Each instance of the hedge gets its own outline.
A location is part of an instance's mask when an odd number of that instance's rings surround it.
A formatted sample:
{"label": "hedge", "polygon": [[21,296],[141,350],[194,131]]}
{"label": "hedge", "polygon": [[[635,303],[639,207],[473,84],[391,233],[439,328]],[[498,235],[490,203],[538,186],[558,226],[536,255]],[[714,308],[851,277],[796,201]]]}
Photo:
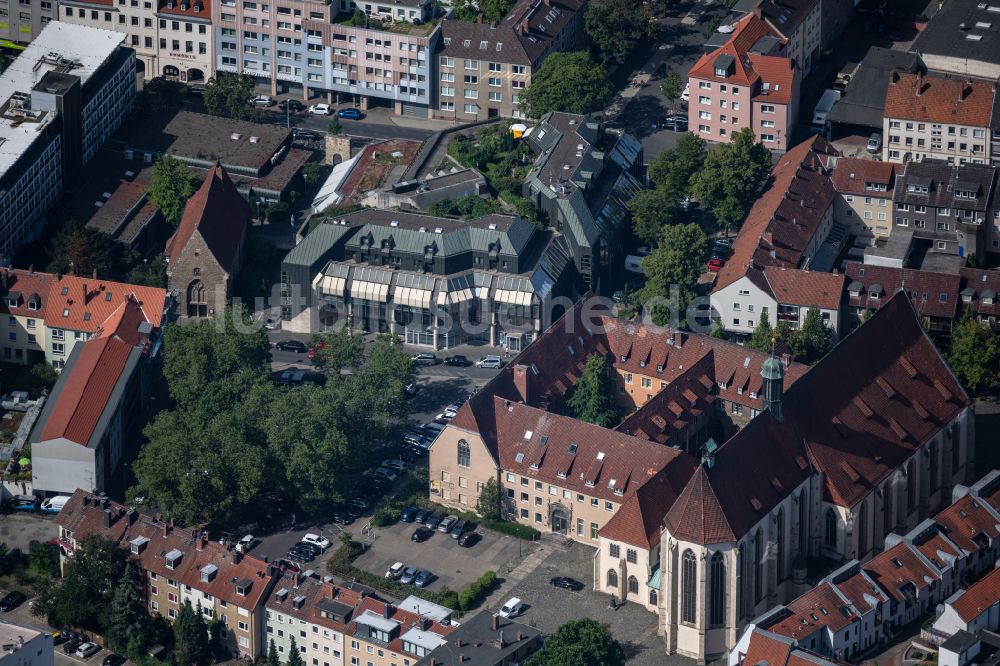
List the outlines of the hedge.
{"label": "hedge", "polygon": [[534,541],[540,539],[540,532],[535,528],[515,522],[489,519],[482,519],[480,524],[484,527],[504,534],[525,540]]}
{"label": "hedge", "polygon": [[383,527],[392,525],[399,521],[401,510],[387,507],[378,510],[374,513],[371,522],[372,525],[376,527]]}

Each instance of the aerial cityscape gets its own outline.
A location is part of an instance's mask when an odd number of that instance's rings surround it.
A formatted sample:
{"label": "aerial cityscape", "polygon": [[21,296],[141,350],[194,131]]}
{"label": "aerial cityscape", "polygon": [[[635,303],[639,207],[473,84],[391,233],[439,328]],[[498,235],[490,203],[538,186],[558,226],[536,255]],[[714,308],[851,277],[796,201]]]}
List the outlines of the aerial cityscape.
{"label": "aerial cityscape", "polygon": [[1000,653],[1000,3],[958,0],[273,0],[0,0],[0,666],[183,666],[217,664],[276,666],[996,666]]}

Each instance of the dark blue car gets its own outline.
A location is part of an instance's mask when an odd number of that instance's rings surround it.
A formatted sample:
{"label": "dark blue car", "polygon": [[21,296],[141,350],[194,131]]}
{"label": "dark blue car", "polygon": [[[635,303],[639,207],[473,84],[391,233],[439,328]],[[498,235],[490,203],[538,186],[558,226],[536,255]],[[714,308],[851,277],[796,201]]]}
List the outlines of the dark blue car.
{"label": "dark blue car", "polygon": [[360,110],[352,108],[342,109],[337,112],[338,117],[341,118],[355,120],[359,120],[363,118],[363,114]]}
{"label": "dark blue car", "polygon": [[400,515],[400,521],[406,523],[413,523],[418,512],[418,508],[410,506],[403,509]]}

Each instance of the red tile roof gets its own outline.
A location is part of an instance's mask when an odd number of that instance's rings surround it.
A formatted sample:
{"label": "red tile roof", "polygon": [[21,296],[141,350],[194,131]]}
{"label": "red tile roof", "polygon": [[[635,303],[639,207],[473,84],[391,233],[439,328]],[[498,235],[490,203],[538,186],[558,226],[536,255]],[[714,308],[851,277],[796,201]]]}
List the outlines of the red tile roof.
{"label": "red tile roof", "polygon": [[962,558],[963,554],[959,548],[946,537],[939,527],[935,525],[913,540],[913,546],[919,552],[941,572],[953,566],[956,560]]}
{"label": "red tile roof", "polygon": [[927,566],[907,543],[901,542],[871,559],[864,566],[865,570],[895,602],[906,602],[909,595],[908,588],[915,594],[927,587],[932,582],[940,579],[939,575]]}
{"label": "red tile roof", "polygon": [[[436,621],[423,621],[420,615],[400,608],[376,597],[369,596],[362,599],[359,604],[357,610],[344,632],[345,636],[357,636],[358,623],[357,619],[366,613],[372,613],[380,619],[386,619],[400,625],[399,630],[385,647],[387,650],[412,656],[420,656],[403,649],[403,642],[400,638],[409,630],[415,628],[445,637],[458,627],[454,625],[444,625]],[[362,640],[368,640],[362,633]]]}
{"label": "red tile roof", "polygon": [[[761,38],[768,35],[777,36],[764,21],[750,13],[735,25],[735,29],[726,44],[711,53],[702,55],[689,71],[689,77],[748,86],[754,84],[759,78],[759,74],[744,60],[748,50]],[[724,80],[715,76],[714,65],[717,57],[724,54],[731,56],[735,59],[733,73]]]}
{"label": "red tile roof", "polygon": [[[689,482],[665,516],[665,524],[675,538],[703,544],[720,543],[734,541],[738,538],[737,530],[733,528],[709,478],[708,473],[703,466],[699,466]],[[750,497],[746,497],[747,502],[751,501]]]}
{"label": "red tile roof", "polygon": [[815,307],[831,310],[839,310],[844,284],[844,275],[809,271],[779,267],[764,267],[763,275],[769,286],[771,293],[777,302],[782,304]]}
{"label": "red tile roof", "polygon": [[[876,310],[891,299],[897,291],[904,291],[917,311],[927,316],[951,319],[955,318],[959,297],[960,276],[913,269],[869,265],[854,261],[846,262],[845,271],[847,286],[844,298],[848,306]],[[873,287],[877,287],[878,298],[872,298]],[[858,295],[853,295],[852,290],[859,290]],[[945,300],[941,301],[941,294],[945,294]]]}
{"label": "red tile roof", "polygon": [[971,268],[960,268],[961,282],[960,287],[963,291],[970,289],[974,292],[971,296],[971,302],[965,303],[965,295],[962,296],[964,305],[972,308],[974,312],[982,316],[991,316],[996,317],[1000,316],[1000,271]]}
{"label": "red tile roof", "polygon": [[211,21],[211,2],[206,0],[174,0],[170,2],[167,0],[159,0],[158,5],[157,14],[183,17],[207,21]]}
{"label": "red tile roof", "polygon": [[[847,157],[841,157],[836,159],[831,176],[836,192],[891,199],[895,182],[895,164],[881,161]],[[887,191],[883,192],[866,189],[866,183],[886,184]]]}
{"label": "red tile roof", "polygon": [[[19,269],[0,269],[0,293],[4,294],[0,301],[0,313],[9,315],[44,318],[49,295],[49,290],[56,277],[51,274]],[[15,305],[11,307],[9,297],[15,293],[19,295]],[[37,305],[38,309],[31,309],[28,305]]]}
{"label": "red tile roof", "polygon": [[981,579],[967,588],[958,599],[952,602],[952,607],[962,620],[966,622],[971,622],[995,605],[1000,603],[1000,569],[993,569]]}
{"label": "red tile roof", "polygon": [[985,127],[989,126],[995,98],[995,84],[940,76],[894,72],[888,76],[884,109],[884,117],[921,121]]}
{"label": "red tile roof", "polygon": [[148,321],[156,328],[162,327],[162,319],[166,298],[166,290],[159,288],[133,285],[77,276],[62,276],[51,281],[44,314],[47,327],[96,333],[107,319],[112,316],[122,303],[131,298],[136,301]]}
{"label": "red tile roof", "polygon": [[249,223],[251,212],[249,206],[219,163],[209,172],[197,192],[188,200],[176,232],[167,242],[164,253],[168,261],[178,259],[195,233],[199,234],[221,267],[227,271],[231,270]]}
{"label": "red tile roof", "polygon": [[832,660],[798,646],[789,638],[774,633],[754,625],[745,656],[740,663],[750,666],[756,666],[763,663],[769,666],[839,666],[843,663]]}
{"label": "red tile roof", "polygon": [[831,156],[839,156],[838,152],[818,134],[783,154],[773,169],[768,184],[750,211],[733,244],[733,254],[719,271],[713,291],[718,291],[744,276],[751,267],[762,268],[766,266],[798,268],[803,260],[803,254],[819,229],[819,225],[833,201],[835,193],[827,168]]}
{"label": "red tile roof", "polygon": [[785,57],[750,53],[746,56],[761,82],[761,87],[753,96],[754,101],[778,104],[790,104],[795,83],[796,71],[793,61]]}
{"label": "red tile roof", "polygon": [[684,483],[696,465],[695,461],[686,455],[678,458],[637,489],[637,490],[600,530],[599,536],[613,540],[652,549],[660,543],[661,530],[667,509],[672,506],[684,488]]}
{"label": "red tile roof", "polygon": [[990,509],[986,499],[977,498],[970,494],[964,496],[939,513],[934,519],[945,531],[950,541],[969,553],[978,552],[1000,537],[1000,519]]}
{"label": "red tile roof", "polygon": [[831,577],[831,583],[854,607],[858,612],[865,613],[875,610],[879,604],[889,601],[887,595],[864,570],[856,561],[852,568],[849,568],[845,575]]}
{"label": "red tile roof", "polygon": [[801,640],[812,635],[819,629],[826,629],[835,633],[847,627],[858,618],[855,611],[830,583],[822,582],[786,605],[787,613],[782,614],[778,620],[772,624],[768,623],[765,628],[769,631],[797,640]]}

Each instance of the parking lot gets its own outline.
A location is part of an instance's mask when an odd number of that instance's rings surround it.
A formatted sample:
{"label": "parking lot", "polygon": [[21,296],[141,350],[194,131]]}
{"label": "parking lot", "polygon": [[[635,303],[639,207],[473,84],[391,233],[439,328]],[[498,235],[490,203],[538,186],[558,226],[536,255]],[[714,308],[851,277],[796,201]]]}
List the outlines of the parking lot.
{"label": "parking lot", "polygon": [[488,570],[494,570],[501,579],[506,570],[534,549],[535,545],[515,538],[479,528],[481,540],[470,548],[460,547],[456,539],[437,531],[424,543],[411,542],[411,536],[417,526],[412,523],[398,523],[387,528],[374,528],[374,541],[369,549],[354,561],[355,565],[377,575],[383,575],[394,562],[401,561],[406,565],[428,570],[436,577],[427,588],[437,590],[446,588],[457,591],[465,587]]}

